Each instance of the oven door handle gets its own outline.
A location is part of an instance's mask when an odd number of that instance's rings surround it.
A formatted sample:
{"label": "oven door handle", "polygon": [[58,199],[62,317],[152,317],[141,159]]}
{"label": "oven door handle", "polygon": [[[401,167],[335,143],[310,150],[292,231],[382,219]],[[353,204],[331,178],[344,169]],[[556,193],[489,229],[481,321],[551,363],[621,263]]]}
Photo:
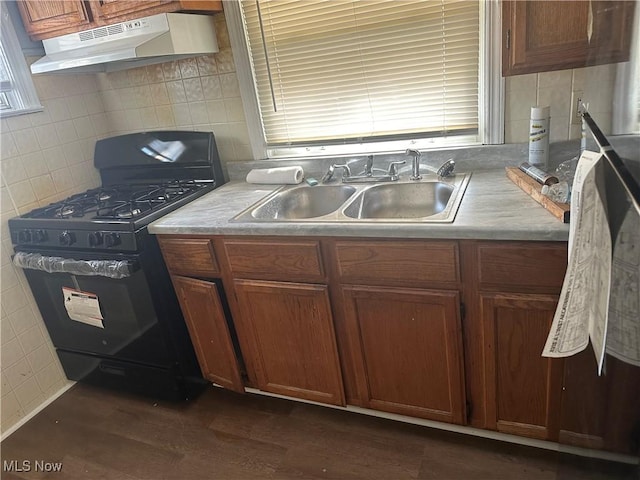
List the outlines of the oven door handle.
{"label": "oven door handle", "polygon": [[51,256],[44,256],[37,253],[17,252],[13,257],[13,264],[21,268],[42,271],[49,273],[64,273],[83,276],[101,276],[115,279],[119,279],[131,276],[135,272],[141,268],[137,261],[121,260],[80,260]]}

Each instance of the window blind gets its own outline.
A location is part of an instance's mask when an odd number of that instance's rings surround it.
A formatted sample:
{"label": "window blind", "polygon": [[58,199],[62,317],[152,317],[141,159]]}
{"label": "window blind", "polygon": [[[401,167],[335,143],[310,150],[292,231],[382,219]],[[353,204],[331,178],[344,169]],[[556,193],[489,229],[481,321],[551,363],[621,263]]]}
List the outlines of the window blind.
{"label": "window blind", "polygon": [[256,0],[243,0],[241,5],[266,141],[268,145],[294,145],[336,141],[341,142],[374,140],[399,136],[436,136],[478,133],[479,2],[469,0]]}

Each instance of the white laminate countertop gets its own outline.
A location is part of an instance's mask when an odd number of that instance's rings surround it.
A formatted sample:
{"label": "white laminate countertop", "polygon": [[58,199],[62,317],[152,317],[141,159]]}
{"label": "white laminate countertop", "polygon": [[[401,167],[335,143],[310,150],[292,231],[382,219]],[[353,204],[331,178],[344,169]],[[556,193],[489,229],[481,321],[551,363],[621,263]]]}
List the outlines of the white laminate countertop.
{"label": "white laminate countertop", "polygon": [[355,222],[351,223],[268,222],[231,222],[232,218],[277,189],[278,185],[261,185],[249,184],[243,181],[232,181],[150,224],[149,231],[154,234],[247,235],[338,236],[392,238],[486,239],[499,240],[562,241],[568,240],[568,224],[564,224],[522,191],[506,177],[504,169],[473,172],[454,222],[446,224],[423,223],[389,224]]}

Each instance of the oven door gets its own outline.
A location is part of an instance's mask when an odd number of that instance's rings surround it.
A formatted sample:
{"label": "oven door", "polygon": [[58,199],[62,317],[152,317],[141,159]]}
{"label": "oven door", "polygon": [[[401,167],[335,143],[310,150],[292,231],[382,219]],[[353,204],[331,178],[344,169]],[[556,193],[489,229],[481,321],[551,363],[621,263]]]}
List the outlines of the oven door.
{"label": "oven door", "polygon": [[152,298],[148,279],[140,266],[139,255],[107,254],[97,256],[91,253],[55,252],[31,252],[22,250],[16,253],[14,263],[22,267],[55,347],[73,352],[97,355],[165,367],[170,366],[175,360],[175,354],[170,350]]}

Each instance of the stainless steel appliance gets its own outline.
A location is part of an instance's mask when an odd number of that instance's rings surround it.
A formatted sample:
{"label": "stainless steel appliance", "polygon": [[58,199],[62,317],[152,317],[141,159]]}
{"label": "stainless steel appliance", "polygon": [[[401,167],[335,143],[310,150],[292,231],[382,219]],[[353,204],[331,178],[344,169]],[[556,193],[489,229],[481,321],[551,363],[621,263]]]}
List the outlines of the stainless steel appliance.
{"label": "stainless steel appliance", "polygon": [[68,379],[136,392],[166,399],[184,399],[192,395],[203,383],[193,348],[156,239],[146,231],[150,222],[223,184],[224,180],[213,134],[204,132],[159,131],[117,136],[96,142],[94,164],[100,171],[102,186],[8,220],[15,252],[14,264],[22,267]]}

